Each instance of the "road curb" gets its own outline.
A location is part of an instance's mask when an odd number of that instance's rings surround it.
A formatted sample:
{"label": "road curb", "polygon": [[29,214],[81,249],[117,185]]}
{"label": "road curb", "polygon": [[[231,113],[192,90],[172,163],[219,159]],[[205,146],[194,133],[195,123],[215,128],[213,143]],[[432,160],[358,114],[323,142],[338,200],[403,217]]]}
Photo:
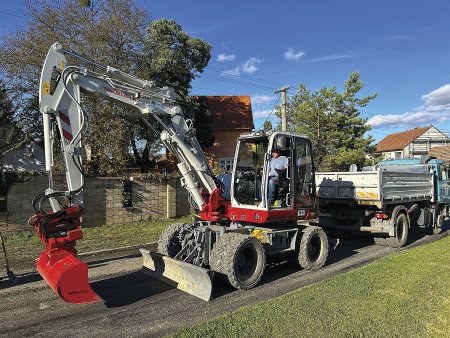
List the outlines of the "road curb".
{"label": "road curb", "polygon": [[96,256],[104,254],[108,254],[124,252],[128,251],[137,250],[141,248],[145,248],[150,250],[151,251],[155,251],[157,248],[157,244],[158,243],[154,242],[152,243],[148,243],[137,245],[121,247],[116,248],[97,250],[96,251],[84,252],[80,253],[76,256],[83,257],[89,257]]}

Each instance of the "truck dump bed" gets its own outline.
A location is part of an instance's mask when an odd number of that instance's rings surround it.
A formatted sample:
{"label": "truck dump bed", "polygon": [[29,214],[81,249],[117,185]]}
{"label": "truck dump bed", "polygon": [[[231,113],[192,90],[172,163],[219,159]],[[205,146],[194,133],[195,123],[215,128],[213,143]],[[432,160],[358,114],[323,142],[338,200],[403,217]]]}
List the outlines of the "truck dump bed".
{"label": "truck dump bed", "polygon": [[410,201],[433,200],[434,182],[432,173],[427,165],[410,165],[406,166],[383,166],[375,167],[373,171],[355,172],[339,172],[317,173],[315,175],[317,194],[320,199],[330,202],[339,202],[352,201],[362,205],[374,205],[380,208],[387,204]]}

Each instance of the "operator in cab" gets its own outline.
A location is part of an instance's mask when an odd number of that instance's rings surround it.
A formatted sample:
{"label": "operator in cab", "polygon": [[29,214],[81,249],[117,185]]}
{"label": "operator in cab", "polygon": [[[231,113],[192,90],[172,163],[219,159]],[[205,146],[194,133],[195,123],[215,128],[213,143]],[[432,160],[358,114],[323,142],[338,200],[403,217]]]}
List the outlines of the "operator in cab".
{"label": "operator in cab", "polygon": [[286,156],[282,156],[279,149],[272,149],[272,157],[270,163],[269,181],[268,190],[268,199],[269,207],[272,207],[274,202],[277,186],[278,188],[280,175],[286,175],[287,165],[288,167],[288,161]]}

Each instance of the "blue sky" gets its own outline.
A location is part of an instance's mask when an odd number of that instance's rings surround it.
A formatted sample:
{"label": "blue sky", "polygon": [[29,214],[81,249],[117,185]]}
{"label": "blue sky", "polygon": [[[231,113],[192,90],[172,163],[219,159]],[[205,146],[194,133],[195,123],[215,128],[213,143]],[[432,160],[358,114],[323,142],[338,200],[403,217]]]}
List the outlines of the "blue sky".
{"label": "blue sky", "polygon": [[[204,39],[212,45],[212,58],[203,75],[193,83],[193,95],[251,95],[256,128],[260,127],[272,110],[279,96],[272,91],[284,85],[292,86],[288,93],[292,95],[301,82],[311,90],[335,86],[342,91],[344,82],[352,71],[359,71],[365,86],[360,96],[378,93],[378,97],[362,110],[362,115],[368,118],[373,128],[370,133],[378,141],[388,134],[416,127],[432,124],[442,131],[450,131],[450,17],[450,1],[390,1],[380,0],[375,2],[350,0],[334,1],[258,1],[166,0],[152,1],[136,0],[137,4],[147,9],[152,19],[166,18],[175,20],[192,36]],[[0,2],[0,34],[5,34],[14,29],[19,21],[21,9],[20,1]],[[275,124],[276,118],[271,118]]]}

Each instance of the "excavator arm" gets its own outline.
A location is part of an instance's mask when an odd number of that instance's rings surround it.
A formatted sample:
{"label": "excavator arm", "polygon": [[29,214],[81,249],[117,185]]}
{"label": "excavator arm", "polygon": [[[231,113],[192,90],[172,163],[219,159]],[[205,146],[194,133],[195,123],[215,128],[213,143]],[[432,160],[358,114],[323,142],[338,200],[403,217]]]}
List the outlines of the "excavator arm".
{"label": "excavator arm", "polygon": [[[41,113],[43,117],[46,169],[49,179],[49,185],[45,192],[35,197],[33,204],[36,214],[30,220],[42,242],[46,245],[46,249],[37,260],[38,271],[58,295],[66,301],[76,303],[87,303],[101,300],[90,287],[87,275],[87,265],[76,258],[75,242],[82,238],[80,220],[83,208],[82,137],[90,119],[84,110],[81,103],[81,94],[93,94],[129,107],[130,117],[137,117],[152,131],[159,134],[160,139],[176,158],[183,186],[188,190],[193,201],[203,215],[217,215],[217,208],[223,198],[204,154],[197,140],[191,122],[184,118],[183,112],[178,104],[174,90],[168,87],[157,87],[154,82],[137,78],[112,67],[99,64],[75,53],[62,48],[61,44],[55,42],[48,52],[41,75],[39,96]],[[53,154],[54,142],[60,138],[68,190],[62,191],[55,189],[52,175],[54,163]],[[81,65],[75,66],[68,63],[67,58],[78,61]],[[50,202],[51,210],[45,210],[46,202]],[[148,122],[147,116],[153,119],[153,123]]]}
{"label": "excavator arm", "polygon": [[[183,184],[189,192],[199,209],[203,210],[206,203],[198,187],[199,183],[210,195],[217,187],[206,158],[197,140],[192,127],[184,117],[183,112],[177,103],[174,89],[167,87],[160,88],[155,86],[154,82],[140,79],[109,66],[105,66],[63,49],[60,44],[56,43],[49,50],[41,75],[40,88],[40,107],[44,121],[44,136],[46,159],[46,169],[51,179],[54,134],[53,125],[57,124],[57,131],[61,137],[63,156],[69,193],[82,205],[81,189],[83,185],[83,176],[81,170],[81,140],[83,130],[86,126],[88,118],[80,103],[80,93],[94,94],[129,107],[130,117],[133,113],[148,127],[158,134],[163,143],[177,159],[177,165],[182,175]],[[72,66],[67,64],[66,55],[85,63],[83,66]],[[156,123],[152,125],[145,117],[150,116]],[[99,71],[88,70],[87,65],[98,70]],[[54,200],[52,204],[53,209],[58,209]],[[50,186],[47,194],[51,193],[52,187]]]}

